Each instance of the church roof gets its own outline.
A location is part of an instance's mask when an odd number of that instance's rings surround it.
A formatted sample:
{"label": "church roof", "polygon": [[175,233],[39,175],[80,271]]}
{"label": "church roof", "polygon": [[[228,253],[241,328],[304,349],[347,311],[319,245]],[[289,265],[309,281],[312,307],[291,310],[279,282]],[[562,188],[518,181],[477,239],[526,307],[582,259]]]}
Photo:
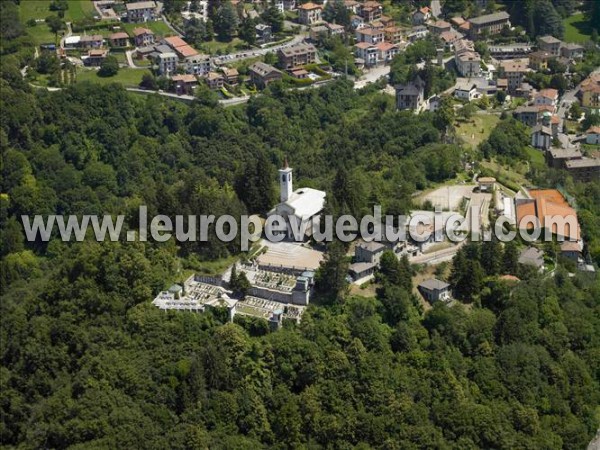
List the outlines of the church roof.
{"label": "church roof", "polygon": [[324,205],[326,193],[325,192],[310,188],[302,188],[295,191],[288,200],[284,203],[293,209],[295,215],[300,218],[309,218],[316,215],[322,211]]}

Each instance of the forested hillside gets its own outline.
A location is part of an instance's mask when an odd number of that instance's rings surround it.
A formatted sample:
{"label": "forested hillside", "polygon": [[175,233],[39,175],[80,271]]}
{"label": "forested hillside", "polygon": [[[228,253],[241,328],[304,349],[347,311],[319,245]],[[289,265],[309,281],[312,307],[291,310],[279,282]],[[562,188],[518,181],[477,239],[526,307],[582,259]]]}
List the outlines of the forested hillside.
{"label": "forested hillside", "polygon": [[[20,32],[3,26],[0,90],[1,226],[0,442],[7,448],[253,449],[258,448],[475,448],[584,449],[600,424],[600,281],[584,273],[571,277],[560,265],[552,278],[531,273],[516,287],[499,280],[493,272],[483,273],[481,290],[453,309],[440,305],[425,313],[412,292],[412,268],[403,261],[387,261],[378,275],[379,288],[373,299],[323,291],[297,326],[270,333],[265,323],[250,320],[230,325],[220,315],[159,311],[149,303],[157,292],[206,263],[238,254],[238,242],[145,243],[119,242],[26,242],[19,217],[23,214],[127,214],[126,227],[136,229],[138,205],[148,205],[149,214],[235,214],[266,211],[274,201],[274,174],[286,155],[294,166],[297,184],[328,190],[330,210],[360,214],[379,202],[387,214],[407,213],[414,192],[455,176],[465,160],[480,156],[453,142],[446,110],[418,115],[395,112],[392,98],[377,92],[377,87],[359,91],[343,80],[318,89],[295,92],[274,88],[242,107],[224,109],[208,96],[188,106],[151,96],[137,96],[116,85],[79,84],[59,92],[33,89],[23,81],[19,70],[31,55],[10,45]],[[600,183],[574,186],[582,213],[582,232],[598,240]]]}

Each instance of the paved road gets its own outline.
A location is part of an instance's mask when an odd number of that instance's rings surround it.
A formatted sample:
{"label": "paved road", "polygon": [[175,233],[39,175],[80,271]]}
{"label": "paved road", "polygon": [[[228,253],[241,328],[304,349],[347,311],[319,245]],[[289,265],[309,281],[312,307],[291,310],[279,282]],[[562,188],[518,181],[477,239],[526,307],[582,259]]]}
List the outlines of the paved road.
{"label": "paved road", "polygon": [[442,262],[449,261],[452,259],[464,243],[465,241],[448,248],[431,253],[421,254],[408,259],[413,264],[438,264]]}

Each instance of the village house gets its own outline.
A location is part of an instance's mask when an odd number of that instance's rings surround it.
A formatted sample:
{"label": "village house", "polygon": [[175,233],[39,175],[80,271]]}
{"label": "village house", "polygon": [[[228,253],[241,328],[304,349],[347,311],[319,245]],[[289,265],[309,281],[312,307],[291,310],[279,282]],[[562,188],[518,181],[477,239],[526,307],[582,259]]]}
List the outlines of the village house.
{"label": "village house", "polygon": [[565,168],[574,179],[581,182],[587,182],[600,179],[600,159],[596,158],[584,158],[576,160],[570,160],[565,163]]}
{"label": "village house", "polygon": [[193,90],[198,84],[198,80],[194,75],[188,74],[182,74],[178,75],[173,75],[172,80],[175,84],[175,92],[179,95],[188,95],[193,94]]}
{"label": "village house", "polygon": [[481,59],[480,55],[476,52],[465,51],[460,53],[456,54],[455,59],[456,66],[459,73],[464,77],[477,77],[481,75]]}
{"label": "village house", "polygon": [[566,43],[561,46],[560,51],[560,55],[564,58],[571,60],[579,60],[583,58],[584,54],[584,49],[582,45],[571,43]]}
{"label": "village house", "polygon": [[301,67],[293,67],[295,68],[288,69],[286,72],[292,77],[296,79],[307,79],[310,73]]}
{"label": "village house", "polygon": [[310,2],[303,4],[298,7],[298,17],[299,23],[309,26],[322,21],[322,12],[323,8],[321,5]]}
{"label": "village house", "polygon": [[344,36],[345,34],[345,29],[343,25],[336,24],[330,23],[326,23],[326,25],[325,25],[329,31],[329,35],[332,36]]}
{"label": "village house", "polygon": [[450,285],[443,281],[433,278],[424,281],[418,285],[418,290],[427,302],[433,303],[439,301],[447,302],[451,299],[450,290]]}
{"label": "village house", "polygon": [[575,148],[561,149],[563,148],[550,148],[546,153],[546,161],[548,166],[555,169],[566,169],[566,162],[572,160],[578,160],[584,158],[580,150]]}
{"label": "village house", "polygon": [[449,50],[453,50],[455,43],[464,38],[464,35],[460,33],[453,29],[451,30],[442,32],[439,36],[440,40],[444,43],[445,48]]}
{"label": "village house", "polygon": [[402,42],[402,29],[396,26],[392,26],[390,27],[384,28],[383,33],[384,31],[384,38],[385,42],[388,42],[393,44],[397,44],[401,42]]}
{"label": "village house", "polygon": [[366,22],[371,22],[381,18],[383,11],[383,6],[379,2],[367,0],[363,3],[359,4],[359,8],[358,13]]}
{"label": "village house", "polygon": [[476,39],[483,35],[492,35],[499,34],[504,27],[510,27],[510,15],[504,11],[493,13],[469,19],[469,32],[471,39]]}
{"label": "village house", "polygon": [[414,42],[418,40],[423,39],[429,34],[429,31],[427,27],[423,25],[419,25],[413,27],[408,35],[408,39],[410,42]]}
{"label": "village house", "polygon": [[225,83],[230,86],[235,86],[238,84],[239,78],[239,74],[238,69],[225,67],[221,69],[224,77]]}
{"label": "village house", "polygon": [[546,105],[551,107],[553,112],[555,111],[558,105],[559,94],[557,89],[546,88],[548,89],[543,89],[538,92],[534,97],[534,106]]}
{"label": "village house", "polygon": [[513,113],[513,117],[528,126],[533,127],[537,125],[539,121],[540,114],[540,110],[538,106],[529,106],[523,105],[516,108]]}
{"label": "village house", "polygon": [[258,43],[266,43],[271,42],[272,38],[272,28],[270,25],[264,24],[258,24],[255,26],[256,34],[256,38]]}
{"label": "village house", "polygon": [[451,29],[451,24],[447,22],[442,20],[439,20],[430,24],[429,25],[429,29],[431,33],[439,36],[441,33],[445,32],[449,32],[452,28]]}
{"label": "village house", "polygon": [[386,64],[391,63],[392,59],[398,54],[399,50],[398,46],[394,44],[386,42],[381,42],[375,45],[378,52],[378,56],[379,62]]}
{"label": "village house", "polygon": [[580,97],[582,106],[586,108],[596,109],[600,108],[600,73],[592,73],[589,77],[582,82],[580,86]]}
{"label": "village house", "polygon": [[144,28],[134,28],[133,32],[135,45],[138,47],[152,45],[155,41],[154,34],[151,30]]}
{"label": "village house", "polygon": [[317,43],[325,39],[329,36],[329,29],[324,25],[319,25],[311,27],[309,34],[310,40],[315,43]]}
{"label": "village house", "polygon": [[523,82],[525,74],[528,72],[528,59],[516,59],[514,60],[505,60],[500,63],[500,68],[504,78],[507,80],[507,91],[512,94],[520,87]]}
{"label": "village house", "polygon": [[344,0],[344,4],[346,8],[352,15],[356,15],[358,12],[359,2],[355,0]]}
{"label": "village house", "polygon": [[600,143],[600,126],[593,126],[586,131],[586,143],[592,145],[599,145]]}
{"label": "village house", "polygon": [[355,250],[355,262],[349,266],[349,272],[354,280],[360,280],[373,275],[379,264],[381,256],[387,247],[383,244],[379,242],[372,241],[370,242],[361,242],[356,245]]}
{"label": "village house", "polygon": [[141,1],[143,2],[126,3],[127,20],[131,23],[144,22],[151,21],[155,20],[157,6],[154,1]]}
{"label": "village house", "polygon": [[548,67],[548,62],[552,59],[557,57],[548,52],[543,50],[538,50],[540,51],[533,52],[528,55],[529,61],[529,67],[534,70],[546,70]]}
{"label": "village house", "polygon": [[417,110],[423,105],[424,99],[424,83],[418,76],[413,82],[403,85],[398,85],[395,87],[396,95],[396,104],[398,110]]}
{"label": "village house", "polygon": [[199,75],[202,76],[207,74],[211,69],[211,61],[209,55],[201,54],[194,51],[191,55],[183,58],[183,66],[187,74]]}
{"label": "village house", "polygon": [[118,32],[110,35],[109,38],[110,45],[114,47],[127,47],[129,44],[129,37],[127,33],[123,32]]}
{"label": "village house", "polygon": [[462,100],[471,101],[475,99],[481,97],[477,89],[477,85],[474,83],[465,81],[463,82],[457,83],[454,92],[454,97]]}
{"label": "village house", "polygon": [[206,83],[210,90],[217,90],[223,88],[224,84],[224,78],[222,74],[215,72],[210,71],[207,75],[206,74],[205,81]]}
{"label": "village house", "polygon": [[539,148],[545,150],[549,149],[551,145],[552,139],[552,131],[549,127],[539,124],[534,127],[531,131],[531,145],[535,148]]}
{"label": "village house", "polygon": [[428,21],[431,17],[431,11],[429,7],[425,6],[425,7],[420,8],[413,12],[412,17],[412,23],[415,25],[421,25]]}
{"label": "village house", "polygon": [[85,35],[81,36],[80,43],[80,47],[86,49],[90,48],[95,49],[103,47],[104,43],[103,35]]}
{"label": "village house", "polygon": [[282,78],[282,73],[274,67],[265,63],[261,62],[257,62],[248,67],[248,72],[251,82],[256,86],[261,89],[266,88],[271,82],[281,80]]}
{"label": "village house", "polygon": [[176,54],[172,52],[165,52],[167,53],[162,53],[158,55],[157,59],[158,67],[158,71],[160,75],[170,76],[176,72],[178,62],[178,58]]}
{"label": "village house", "polygon": [[583,246],[581,241],[579,242],[567,241],[563,241],[560,245],[560,253],[562,257],[566,258],[575,262],[579,262],[583,260],[582,255]]}
{"label": "village house", "polygon": [[381,30],[377,30],[369,27],[365,27],[359,29],[355,31],[355,38],[358,43],[365,42],[371,44],[376,44],[384,41],[384,32]]}
{"label": "village house", "polygon": [[89,49],[86,57],[84,60],[84,64],[87,66],[100,66],[108,54],[108,49]]}
{"label": "village house", "polygon": [[286,160],[283,168],[279,169],[278,174],[280,189],[280,202],[266,215],[271,216],[275,214],[286,219],[287,225],[286,236],[293,238],[292,219],[299,226],[298,230],[304,230],[304,237],[310,237],[313,231],[313,227],[318,223],[321,212],[325,204],[326,192],[310,188],[301,188],[293,191],[293,183],[292,168],[290,168]]}
{"label": "village house", "polygon": [[533,267],[537,272],[542,272],[544,268],[544,252],[534,247],[529,247],[522,250],[520,254],[518,259],[518,263],[527,266]]}
{"label": "village house", "polygon": [[542,36],[537,38],[538,46],[541,51],[546,52],[554,56],[559,56],[560,52],[560,48],[562,43],[559,39],[549,35],[545,35],[547,36]]}
{"label": "village house", "polygon": [[363,61],[366,66],[373,66],[377,64],[379,59],[379,52],[375,45],[365,42],[361,42],[354,45],[355,51],[355,56]]}
{"label": "village house", "polygon": [[313,44],[298,44],[293,46],[281,48],[278,51],[279,66],[283,69],[287,69],[298,66],[315,63],[317,51]]}

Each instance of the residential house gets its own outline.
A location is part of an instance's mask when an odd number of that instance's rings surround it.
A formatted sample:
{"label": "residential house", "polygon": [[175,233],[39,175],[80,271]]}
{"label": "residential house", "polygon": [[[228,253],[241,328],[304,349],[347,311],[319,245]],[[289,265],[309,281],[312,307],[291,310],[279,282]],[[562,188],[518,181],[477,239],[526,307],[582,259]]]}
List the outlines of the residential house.
{"label": "residential house", "polygon": [[388,42],[393,44],[397,44],[401,42],[402,42],[402,29],[396,26],[392,26],[390,27],[384,28],[383,33],[384,31],[384,38],[385,42]]}
{"label": "residential house", "polygon": [[546,150],[550,148],[552,140],[552,131],[549,127],[539,124],[531,129],[531,145],[536,148]]}
{"label": "residential house", "polygon": [[466,21],[463,17],[459,16],[455,16],[457,17],[452,17],[450,20],[451,24],[455,27],[458,28],[465,23],[466,23]]}
{"label": "residential house", "polygon": [[380,259],[387,247],[383,243],[372,241],[358,243],[355,248],[355,262],[349,266],[349,271],[353,279],[356,281],[367,277],[373,275],[379,264]]}
{"label": "residential house", "polygon": [[393,18],[389,16],[383,15],[377,20],[383,24],[384,28],[388,27],[395,26],[395,22]]}
{"label": "residential house", "polygon": [[118,32],[110,35],[109,38],[110,45],[114,47],[127,47],[129,44],[129,37],[127,33],[125,32]]}
{"label": "residential house", "polygon": [[464,51],[455,55],[455,60],[456,66],[459,73],[464,77],[477,77],[481,75],[481,56],[476,52]]}
{"label": "residential house", "polygon": [[271,82],[277,81],[282,79],[282,73],[274,67],[265,63],[261,62],[257,62],[253,64],[248,68],[250,80],[253,84],[259,88],[263,89],[267,87]]}
{"label": "residential house", "polygon": [[103,35],[85,35],[81,36],[80,43],[80,47],[86,49],[90,48],[95,49],[103,47],[104,43]]}
{"label": "residential house", "polygon": [[322,12],[323,8],[322,5],[317,4],[310,2],[298,6],[298,12],[299,16],[298,17],[299,23],[309,26],[322,21]]}
{"label": "residential house", "polygon": [[371,22],[380,18],[381,18],[383,12],[383,8],[382,4],[376,1],[367,0],[359,5],[358,14],[367,22]]}
{"label": "residential house", "polygon": [[548,52],[543,50],[538,50],[540,51],[533,52],[528,55],[529,61],[529,67],[535,70],[544,70],[548,68],[548,62],[552,59],[556,58],[556,56]]}
{"label": "residential house", "polygon": [[345,32],[345,29],[343,25],[336,24],[330,23],[326,23],[326,25],[325,25],[329,31],[329,35],[332,36],[344,36]]}
{"label": "residential house", "polygon": [[153,1],[141,1],[143,2],[126,3],[127,20],[131,23],[144,22],[155,20],[155,18],[157,7],[156,3]]}
{"label": "residential house", "polygon": [[471,101],[475,99],[481,97],[477,89],[477,85],[474,83],[465,81],[463,82],[457,83],[456,87],[454,91],[454,97],[463,100]]}
{"label": "residential house", "polygon": [[582,82],[580,86],[580,93],[581,103],[583,107],[589,108],[596,109],[600,108],[600,73],[592,73],[589,77]]}
{"label": "residential house", "polygon": [[545,105],[553,107],[552,113],[557,109],[559,96],[558,90],[549,88],[545,89],[541,89],[534,97],[534,105],[536,106]]}
{"label": "residential house", "polygon": [[565,168],[576,181],[587,182],[600,179],[600,159],[594,158],[584,158],[577,160],[570,160],[565,163]]}
{"label": "residential house", "polygon": [[398,45],[387,42],[381,42],[375,45],[375,46],[379,53],[378,58],[380,62],[387,64],[391,62],[394,57],[398,54],[399,50]]}
{"label": "residential house", "polygon": [[329,29],[324,25],[319,25],[311,27],[309,34],[311,41],[317,43],[325,39],[329,36]]}
{"label": "residential house", "polygon": [[421,282],[418,286],[418,290],[427,302],[433,303],[438,301],[442,301],[446,302],[451,299],[450,290],[450,285],[443,281],[433,278]]}
{"label": "residential house", "polygon": [[365,42],[360,42],[354,46],[355,48],[355,56],[363,61],[366,66],[372,66],[376,65],[379,61],[379,52],[375,45]]}
{"label": "residential house", "polygon": [[474,52],[474,45],[473,41],[466,39],[461,39],[455,42],[454,43],[454,50],[455,54],[458,54],[464,52]]}
{"label": "residential house", "polygon": [[537,125],[539,121],[539,115],[540,109],[536,106],[529,106],[523,105],[516,108],[513,113],[513,117],[528,126],[533,127]]}
{"label": "residential house", "polygon": [[428,21],[431,17],[431,12],[430,8],[425,6],[416,10],[412,15],[412,23],[415,25],[421,25]]}
{"label": "residential house", "polygon": [[562,257],[569,259],[573,261],[578,262],[582,259],[582,253],[583,247],[582,242],[567,241],[563,241],[560,245],[560,253]]}
{"label": "residential house", "polygon": [[578,44],[570,43],[566,43],[561,46],[560,51],[560,55],[564,58],[571,60],[579,60],[583,58],[584,52],[584,47]]}
{"label": "residential house", "polygon": [[456,42],[463,39],[464,35],[460,33],[453,29],[452,30],[443,32],[438,36],[444,44],[445,48],[449,50],[453,49]]}
{"label": "residential house", "polygon": [[87,56],[84,60],[84,64],[87,66],[100,66],[108,54],[108,49],[89,49],[87,55]]}
{"label": "residential house", "polygon": [[542,36],[537,38],[538,46],[541,51],[546,52],[554,56],[560,56],[560,49],[562,42],[558,39],[549,35],[545,35],[547,36]]}
{"label": "residential house", "polygon": [[470,22],[469,33],[472,39],[476,39],[483,35],[493,35],[498,34],[502,31],[504,27],[510,27],[510,15],[504,11],[493,13],[469,19],[469,24]]}
{"label": "residential house", "polygon": [[301,67],[293,67],[295,68],[288,69],[287,72],[290,76],[296,79],[307,79],[309,75],[308,71]]}
{"label": "residential house", "polygon": [[201,54],[194,51],[188,56],[184,57],[182,63],[185,69],[186,73],[191,74],[203,76],[209,73],[211,69],[211,60],[209,55]]}
{"label": "residential house", "polygon": [[178,95],[189,95],[193,93],[193,89],[198,85],[198,81],[195,75],[189,74],[172,75],[172,79],[175,84],[175,90]]}
{"label": "residential house", "polygon": [[357,15],[353,15],[352,17],[351,15],[351,28],[355,30],[361,28],[365,26],[365,22],[363,18],[361,16]]}
{"label": "residential house", "polygon": [[154,34],[151,30],[144,28],[134,28],[133,32],[135,45],[138,47],[152,45],[155,41]]}
{"label": "residential house", "polygon": [[414,42],[418,40],[423,39],[429,34],[429,31],[426,26],[422,25],[418,25],[413,27],[408,35],[408,38],[410,42]]}
{"label": "residential house", "polygon": [[525,266],[529,266],[535,268],[538,272],[542,272],[544,268],[544,252],[534,247],[529,247],[521,251],[518,259],[518,263]]}
{"label": "residential house", "polygon": [[503,76],[507,81],[507,86],[508,92],[512,94],[520,87],[523,82],[525,74],[528,72],[528,59],[516,59],[514,60],[507,60],[501,61],[500,66]]}
{"label": "residential house", "polygon": [[173,52],[165,52],[167,53],[162,53],[158,55],[157,59],[158,67],[158,71],[160,75],[170,76],[176,72],[178,61],[178,56]]}
{"label": "residential house", "polygon": [[[513,96],[526,99],[528,101],[532,99],[534,95],[537,91],[528,83],[524,82],[519,85],[513,93]],[[550,112],[554,112],[553,111],[552,107],[548,107]]]}
{"label": "residential house", "polygon": [[272,28],[270,25],[262,24],[258,24],[255,26],[256,34],[256,38],[258,43],[266,43],[271,42],[272,38]]}
{"label": "residential house", "polygon": [[587,144],[596,145],[600,144],[600,126],[593,126],[586,131],[586,142]]}
{"label": "residential house", "polygon": [[364,42],[371,44],[376,44],[384,41],[384,32],[381,30],[377,30],[369,27],[366,27],[355,30],[355,36],[357,43]]}
{"label": "residential house", "polygon": [[283,69],[287,69],[298,66],[315,63],[317,51],[313,44],[298,44],[293,46],[281,48],[278,51],[279,66]]}
{"label": "residential house", "polygon": [[429,28],[430,32],[436,35],[439,35],[444,32],[448,32],[452,29],[451,24],[447,22],[442,20],[439,20],[430,24],[429,23]]}
{"label": "residential house", "polygon": [[420,108],[424,101],[424,83],[418,76],[413,82],[403,85],[399,85],[395,86],[396,96],[396,101],[397,109],[402,110],[416,110]]}
{"label": "residential house", "polygon": [[360,4],[358,1],[352,0],[344,0],[344,4],[346,8],[352,15],[356,15],[358,13],[358,9]]}
{"label": "residential house", "polygon": [[580,150],[575,148],[570,148],[566,149],[560,148],[550,148],[546,153],[546,161],[548,166],[552,168],[559,169],[565,169],[567,161],[575,160],[579,160],[583,158],[583,156]]}
{"label": "residential house", "polygon": [[[529,191],[529,198],[515,200],[516,208],[517,224],[521,229],[528,230],[539,227],[541,231],[546,230],[546,232],[555,235],[559,238],[577,241],[580,239],[580,230],[577,218],[577,213],[568,203],[560,192],[554,189],[537,189]],[[537,223],[535,225],[531,219],[535,219]],[[542,239],[545,235],[541,234]]]}
{"label": "residential house", "polygon": [[224,77],[225,83],[231,86],[234,86],[238,84],[239,78],[239,74],[237,69],[225,67],[221,69]]}
{"label": "residential house", "polygon": [[217,90],[223,88],[225,80],[224,79],[223,75],[219,73],[210,71],[207,75],[206,74],[205,80],[208,87],[212,90]]}

